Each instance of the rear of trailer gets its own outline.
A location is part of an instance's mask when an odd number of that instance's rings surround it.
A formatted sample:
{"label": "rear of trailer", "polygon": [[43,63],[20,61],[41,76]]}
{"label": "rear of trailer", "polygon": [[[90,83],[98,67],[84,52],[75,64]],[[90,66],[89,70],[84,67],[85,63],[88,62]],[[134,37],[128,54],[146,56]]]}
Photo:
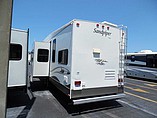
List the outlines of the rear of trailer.
{"label": "rear of trailer", "polygon": [[124,31],[117,26],[106,22],[98,23],[83,21],[75,21],[73,24],[73,29],[72,50],[71,61],[72,59],[71,66],[72,66],[71,73],[70,99],[71,98],[73,100],[74,104],[79,104],[104,100],[115,99],[120,98],[124,96],[123,92],[124,92],[123,82],[124,80],[124,64],[125,46]]}

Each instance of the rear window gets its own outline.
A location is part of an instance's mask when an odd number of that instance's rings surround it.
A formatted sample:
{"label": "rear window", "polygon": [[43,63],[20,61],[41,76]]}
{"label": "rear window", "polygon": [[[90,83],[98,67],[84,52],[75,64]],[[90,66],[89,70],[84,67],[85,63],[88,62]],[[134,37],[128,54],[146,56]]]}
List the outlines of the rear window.
{"label": "rear window", "polygon": [[39,62],[48,62],[49,50],[47,49],[38,49],[38,53],[37,60]]}
{"label": "rear window", "polygon": [[22,46],[19,44],[10,44],[10,51],[9,56],[9,60],[21,60],[22,56]]}

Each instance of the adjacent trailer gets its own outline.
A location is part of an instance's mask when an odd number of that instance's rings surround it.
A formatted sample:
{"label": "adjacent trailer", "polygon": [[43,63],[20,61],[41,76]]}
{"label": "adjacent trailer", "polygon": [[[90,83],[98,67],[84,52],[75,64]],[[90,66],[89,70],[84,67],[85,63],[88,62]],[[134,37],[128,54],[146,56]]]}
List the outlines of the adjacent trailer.
{"label": "adjacent trailer", "polygon": [[8,88],[24,88],[26,91],[27,83],[27,71],[28,55],[28,43],[29,29],[28,31],[16,29],[12,29],[11,32],[10,50],[9,57],[9,63],[8,80]]}
{"label": "adjacent trailer", "polygon": [[144,79],[153,80],[157,80],[157,52],[153,52],[150,50],[141,50],[140,52],[134,53],[128,53],[127,56],[127,68],[126,73],[128,77],[134,77]]}
{"label": "adjacent trailer", "polygon": [[[79,20],[73,20],[67,24],[52,33],[42,42],[39,42],[45,45],[47,42],[47,47],[46,49],[44,45],[43,51],[40,44],[40,48],[36,48],[38,44],[35,43],[34,53],[34,57],[43,58],[41,63],[34,58],[33,63],[34,61],[37,68],[36,72],[38,70],[39,74],[44,72],[49,77],[49,81],[64,93],[72,100],[73,104],[80,104],[99,101],[105,100],[116,99],[120,98],[124,96],[124,77],[125,61],[124,59],[126,51],[126,27],[120,26],[106,22],[95,22]],[[41,56],[40,49],[42,52],[43,57]],[[39,67],[40,63],[43,65]]]}

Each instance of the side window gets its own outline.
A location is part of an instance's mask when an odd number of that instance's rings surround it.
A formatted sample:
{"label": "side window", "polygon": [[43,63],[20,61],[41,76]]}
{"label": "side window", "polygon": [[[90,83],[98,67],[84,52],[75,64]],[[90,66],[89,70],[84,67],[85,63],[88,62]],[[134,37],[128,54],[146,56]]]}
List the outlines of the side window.
{"label": "side window", "polygon": [[21,60],[22,56],[22,46],[19,44],[10,44],[10,49],[9,60]]}
{"label": "side window", "polygon": [[67,65],[68,63],[68,49],[64,49],[66,50],[60,50],[58,53],[58,63],[61,64]]}
{"label": "side window", "polygon": [[47,49],[38,49],[37,61],[40,62],[48,62],[49,50]]}
{"label": "side window", "polygon": [[131,61],[134,62],[135,60],[135,55],[132,55],[131,57]]}
{"label": "side window", "polygon": [[52,61],[54,64],[55,60],[56,50],[56,39],[54,39],[53,42],[52,55]]}

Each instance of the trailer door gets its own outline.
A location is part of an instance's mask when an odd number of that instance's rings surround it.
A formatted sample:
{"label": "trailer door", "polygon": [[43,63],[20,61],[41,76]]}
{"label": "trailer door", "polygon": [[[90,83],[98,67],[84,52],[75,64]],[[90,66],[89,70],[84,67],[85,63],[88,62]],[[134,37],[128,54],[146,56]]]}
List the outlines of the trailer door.
{"label": "trailer door", "polygon": [[33,77],[45,77],[49,76],[49,66],[50,50],[50,43],[46,42],[35,42],[34,47],[34,51],[33,66]]}

